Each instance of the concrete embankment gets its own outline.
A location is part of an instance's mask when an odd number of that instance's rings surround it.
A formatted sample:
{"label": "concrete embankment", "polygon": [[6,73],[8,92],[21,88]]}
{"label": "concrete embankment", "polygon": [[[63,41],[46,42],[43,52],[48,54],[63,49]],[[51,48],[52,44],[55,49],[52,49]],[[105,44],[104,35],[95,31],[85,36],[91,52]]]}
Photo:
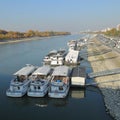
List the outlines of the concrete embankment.
{"label": "concrete embankment", "polygon": [[[104,45],[104,44],[97,40],[96,36],[95,38],[92,38],[90,44],[88,44],[88,56],[91,52],[93,53],[92,55],[88,57],[88,61],[89,61],[92,67],[93,71],[93,72],[97,72],[101,71],[114,69],[119,68],[120,68],[120,54],[113,50],[109,50],[110,48]],[[100,89],[103,95],[104,100],[106,108],[106,109],[116,120],[120,120],[120,81],[117,79],[120,79],[120,74],[116,74],[112,75],[109,75],[95,78],[95,82],[97,83],[101,83],[100,82],[102,83],[97,85]],[[108,52],[103,54],[104,49],[105,50],[108,50]],[[98,52],[97,53],[99,52],[99,54],[94,54],[94,53]],[[103,82],[106,81],[108,82]]]}

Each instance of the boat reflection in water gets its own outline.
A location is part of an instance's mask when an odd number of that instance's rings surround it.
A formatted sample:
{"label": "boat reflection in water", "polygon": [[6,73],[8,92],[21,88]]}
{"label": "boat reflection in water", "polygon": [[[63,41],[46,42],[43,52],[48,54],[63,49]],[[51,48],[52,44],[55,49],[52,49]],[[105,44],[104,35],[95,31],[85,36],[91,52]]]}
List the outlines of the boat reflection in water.
{"label": "boat reflection in water", "polygon": [[67,105],[68,103],[69,105],[69,99],[74,99],[72,98],[77,99],[81,99],[85,98],[85,89],[77,88],[71,88],[67,97],[65,98],[60,99],[59,97],[59,99],[53,98],[48,98],[40,99],[42,100],[38,102],[40,103],[35,105],[41,107],[47,107],[47,105],[51,104],[53,106],[58,107],[62,107]]}
{"label": "boat reflection in water", "polygon": [[56,106],[54,107],[58,107],[67,106],[65,105],[69,104],[69,100],[72,99],[81,99],[85,98],[85,89],[77,88],[71,88],[67,97],[66,98],[58,99],[50,99],[50,103],[52,103],[52,105]]}
{"label": "boat reflection in water", "polygon": [[16,103],[16,106],[31,106],[40,107],[40,108],[52,106],[55,107],[63,107],[69,104],[69,100],[72,99],[81,99],[85,98],[85,89],[75,88],[71,88],[67,97],[60,99],[62,98],[57,99],[59,98],[50,98],[46,95],[45,97],[41,98],[32,98],[27,96],[27,95],[22,98],[16,98],[14,99],[10,98],[6,98],[10,100],[8,101],[10,101],[12,102],[10,103],[15,105]]}
{"label": "boat reflection in water", "polygon": [[85,97],[85,89],[81,88],[71,88],[70,93],[71,98],[80,99],[86,98]]}
{"label": "boat reflection in water", "polygon": [[47,98],[40,98],[37,102],[36,100],[35,106],[40,107],[47,107],[48,106],[48,102]]}
{"label": "boat reflection in water", "polygon": [[69,99],[81,99],[85,98],[85,89],[77,88],[71,88],[67,97],[65,98],[60,99],[59,97],[59,99],[46,97],[44,98],[40,98],[36,101],[35,106],[42,107],[49,107],[47,106],[51,105],[55,107],[63,107],[67,105],[68,103],[69,105]]}

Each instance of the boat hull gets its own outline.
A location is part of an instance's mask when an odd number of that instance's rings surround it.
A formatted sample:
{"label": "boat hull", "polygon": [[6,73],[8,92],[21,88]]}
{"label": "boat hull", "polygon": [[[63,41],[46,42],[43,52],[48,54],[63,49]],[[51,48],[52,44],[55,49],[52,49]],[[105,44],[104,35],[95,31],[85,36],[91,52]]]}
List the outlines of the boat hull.
{"label": "boat hull", "polygon": [[25,95],[27,91],[28,90],[21,91],[23,92],[19,91],[10,91],[10,90],[9,88],[6,92],[6,95],[9,97],[21,97]]}
{"label": "boat hull", "polygon": [[48,90],[48,88],[44,89],[46,90],[40,91],[32,91],[29,89],[27,93],[28,96],[31,97],[43,97],[47,94]]}
{"label": "boat hull", "polygon": [[6,91],[6,95],[9,97],[20,97],[24,96],[27,92],[30,81],[26,81],[22,86],[18,85],[17,86],[15,82],[15,84],[13,83],[16,87],[20,87],[21,89],[20,90],[16,90],[12,87],[13,90],[10,89],[10,88]]}
{"label": "boat hull", "polygon": [[65,92],[58,92],[60,91],[56,92],[49,92],[48,95],[50,98],[64,98],[68,95],[69,89],[69,87],[68,87]]}

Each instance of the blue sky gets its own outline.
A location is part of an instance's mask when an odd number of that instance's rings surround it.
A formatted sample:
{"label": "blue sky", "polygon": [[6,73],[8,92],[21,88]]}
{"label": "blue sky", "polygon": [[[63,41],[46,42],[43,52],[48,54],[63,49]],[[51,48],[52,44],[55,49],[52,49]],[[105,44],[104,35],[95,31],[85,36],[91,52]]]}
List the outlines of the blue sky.
{"label": "blue sky", "polygon": [[103,29],[107,27],[116,27],[116,25],[120,23],[120,0],[0,0],[0,29],[18,31],[26,31],[30,29],[42,31],[52,30],[55,31],[63,31],[76,32],[88,30],[99,30]]}

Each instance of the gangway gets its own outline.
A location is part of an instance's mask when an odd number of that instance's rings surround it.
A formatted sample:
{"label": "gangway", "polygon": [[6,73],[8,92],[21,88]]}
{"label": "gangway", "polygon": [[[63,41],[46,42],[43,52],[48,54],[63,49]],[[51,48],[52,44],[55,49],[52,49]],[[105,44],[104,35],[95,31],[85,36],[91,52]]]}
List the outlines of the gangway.
{"label": "gangway", "polygon": [[93,78],[103,76],[115,74],[119,74],[120,72],[120,68],[115,69],[108,70],[97,72],[89,73],[88,76],[89,78]]}
{"label": "gangway", "polygon": [[86,87],[89,86],[95,86],[101,84],[113,82],[120,82],[120,79],[115,79],[117,80],[108,80],[100,82],[96,82],[88,83],[85,85]]}

